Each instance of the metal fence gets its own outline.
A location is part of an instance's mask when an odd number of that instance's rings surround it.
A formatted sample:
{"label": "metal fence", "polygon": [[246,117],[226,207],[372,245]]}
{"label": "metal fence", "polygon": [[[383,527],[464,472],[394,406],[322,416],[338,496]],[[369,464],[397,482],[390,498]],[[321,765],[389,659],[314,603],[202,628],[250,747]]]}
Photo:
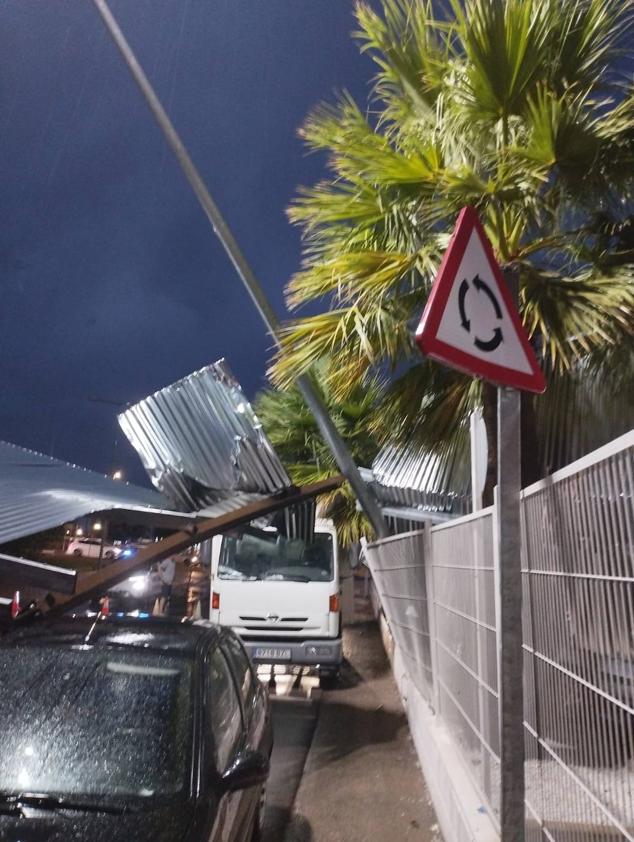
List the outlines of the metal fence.
{"label": "metal fence", "polygon": [[384,611],[389,621],[390,631],[407,665],[410,678],[426,700],[431,702],[432,686],[432,670],[429,619],[425,566],[419,562],[424,553],[425,532],[416,531],[384,539],[381,543],[381,552],[377,554],[370,548],[373,563],[371,567],[374,583]]}
{"label": "metal fence", "polygon": [[431,530],[431,584],[435,634],[434,645],[438,667],[436,676],[437,700],[436,709],[450,728],[486,801],[496,813],[499,807],[499,761],[497,670],[497,656],[493,546],[493,509],[488,509],[473,516]]}
{"label": "metal fence", "polygon": [[634,435],[629,435],[523,492],[523,545],[525,688],[527,811],[532,840],[634,839]]}
{"label": "metal fence", "polygon": [[[529,841],[588,842],[634,839],[634,431],[522,493],[522,543],[526,766],[526,836]],[[499,806],[499,759],[494,522],[494,507],[420,533],[410,533],[370,545],[368,557],[385,613],[397,645],[403,651],[414,682],[452,736],[479,792],[495,821]]]}

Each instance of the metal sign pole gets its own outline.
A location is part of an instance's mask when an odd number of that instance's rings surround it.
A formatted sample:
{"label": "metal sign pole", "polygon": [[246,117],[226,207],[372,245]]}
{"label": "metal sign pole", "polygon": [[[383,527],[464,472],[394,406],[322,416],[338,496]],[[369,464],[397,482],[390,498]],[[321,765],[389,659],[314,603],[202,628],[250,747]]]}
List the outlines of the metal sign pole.
{"label": "metal sign pole", "polygon": [[[501,386],[498,390],[498,490],[496,503],[498,554],[498,596],[497,605],[500,756],[500,821],[502,842],[524,842],[525,809],[523,700],[522,597],[520,501],[521,469],[520,424],[521,414],[521,396],[519,390]],[[506,272],[506,279],[511,290],[516,293],[517,279],[514,273]]]}
{"label": "metal sign pole", "polygon": [[[110,34],[121,53],[134,79],[139,87],[190,185],[218,237],[272,337],[279,347],[279,322],[267,298],[193,162],[107,4],[105,0],[93,0]],[[390,534],[387,523],[372,492],[365,483],[342,437],[329,414],[326,406],[307,373],[296,377],[296,383],[340,469],[346,477],[378,537],[385,537]]]}

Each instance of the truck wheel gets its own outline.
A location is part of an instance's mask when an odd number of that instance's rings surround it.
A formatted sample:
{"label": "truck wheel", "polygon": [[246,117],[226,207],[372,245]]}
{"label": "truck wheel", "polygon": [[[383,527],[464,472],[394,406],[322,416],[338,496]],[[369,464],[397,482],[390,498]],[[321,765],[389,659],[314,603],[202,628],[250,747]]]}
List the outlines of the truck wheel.
{"label": "truck wheel", "polygon": [[333,668],[325,668],[319,670],[319,685],[321,689],[334,689],[338,683],[340,675],[340,670],[338,666]]}

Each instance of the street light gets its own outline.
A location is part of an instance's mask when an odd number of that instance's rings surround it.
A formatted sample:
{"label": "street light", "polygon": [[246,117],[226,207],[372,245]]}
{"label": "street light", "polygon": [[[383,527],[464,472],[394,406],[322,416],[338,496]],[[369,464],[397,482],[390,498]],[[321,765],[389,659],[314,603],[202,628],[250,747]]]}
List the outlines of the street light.
{"label": "street light", "polygon": [[[117,454],[119,441],[119,435],[120,433],[115,414],[114,429],[114,435],[112,445],[112,454],[108,471],[108,475],[114,480],[123,480],[123,470],[115,468],[116,462],[121,460]],[[97,396],[89,396],[85,399],[92,403],[100,404],[115,407],[118,414],[121,410],[126,409],[132,404],[130,402],[114,400]]]}
{"label": "street light", "polygon": [[101,522],[98,521],[93,524],[93,529],[96,531],[101,531],[102,527],[102,526]]}

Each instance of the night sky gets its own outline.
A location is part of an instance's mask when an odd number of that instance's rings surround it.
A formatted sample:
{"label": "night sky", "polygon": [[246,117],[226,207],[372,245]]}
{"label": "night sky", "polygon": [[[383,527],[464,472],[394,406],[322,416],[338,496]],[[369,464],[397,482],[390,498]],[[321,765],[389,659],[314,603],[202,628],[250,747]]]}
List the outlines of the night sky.
{"label": "night sky", "polygon": [[[0,309],[0,438],[104,472],[123,466],[128,479],[143,482],[144,472],[127,442],[115,444],[117,403],[133,402],[224,355],[251,399],[262,385],[271,342],[150,115],[90,0],[4,0],[0,13],[0,251],[2,302]],[[299,184],[312,184],[323,174],[323,159],[305,153],[296,131],[314,105],[345,88],[364,104],[373,70],[350,36],[355,27],[352,0],[111,0],[111,7],[280,317],[284,315],[283,286],[300,262],[300,232],[289,225],[284,213]]]}

